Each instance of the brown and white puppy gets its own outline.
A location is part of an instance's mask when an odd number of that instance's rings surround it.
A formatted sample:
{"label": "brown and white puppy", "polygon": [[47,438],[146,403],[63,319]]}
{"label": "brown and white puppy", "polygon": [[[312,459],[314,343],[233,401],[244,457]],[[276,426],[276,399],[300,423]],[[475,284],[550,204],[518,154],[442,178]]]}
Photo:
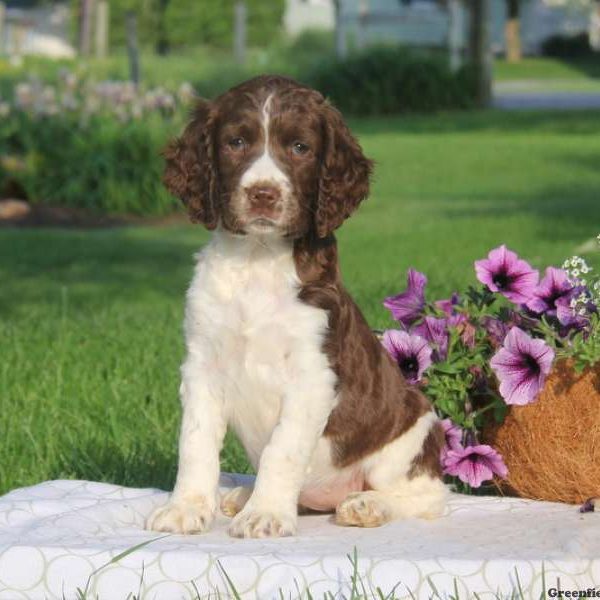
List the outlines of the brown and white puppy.
{"label": "brown and white puppy", "polygon": [[284,536],[296,533],[298,505],[320,511],[335,511],[337,524],[371,527],[405,516],[433,517],[441,513],[446,498],[438,461],[444,433],[426,397],[406,383],[341,283],[334,232],[368,194],[371,165],[337,111],[319,93],[284,77],[261,76],[235,87],[212,102],[200,101],[183,135],[166,147],[166,187],[184,201],[192,220],[214,231],[211,241],[200,254],[187,298],[185,325],[187,356],[182,367],[181,397],[183,409],[177,482],[169,504],[156,510],[147,523],[150,529],[182,533],[200,532],[209,529],[218,506],[219,454],[228,425],[236,431],[257,473],[254,489],[236,488],[221,498],[221,510],[233,518],[229,532],[238,537]]}

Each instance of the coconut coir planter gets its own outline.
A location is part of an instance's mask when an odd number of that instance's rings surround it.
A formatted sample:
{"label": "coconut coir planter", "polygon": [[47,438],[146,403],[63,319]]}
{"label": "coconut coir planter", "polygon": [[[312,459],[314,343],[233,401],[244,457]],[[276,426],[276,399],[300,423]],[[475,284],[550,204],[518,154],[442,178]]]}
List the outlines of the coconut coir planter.
{"label": "coconut coir planter", "polygon": [[600,362],[578,374],[569,362],[561,361],[555,365],[539,397],[534,403],[523,406],[512,406],[502,424],[489,427],[484,432],[486,440],[501,453],[508,469],[508,476],[500,483],[503,490],[523,497],[542,500],[578,504],[591,497],[600,497]]}

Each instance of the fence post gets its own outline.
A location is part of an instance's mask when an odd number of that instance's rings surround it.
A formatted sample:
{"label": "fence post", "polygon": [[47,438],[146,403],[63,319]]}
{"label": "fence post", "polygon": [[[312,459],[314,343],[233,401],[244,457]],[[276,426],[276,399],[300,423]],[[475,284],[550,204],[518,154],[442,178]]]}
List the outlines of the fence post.
{"label": "fence post", "polygon": [[476,82],[476,101],[478,106],[482,108],[488,107],[491,103],[492,91],[492,59],[490,33],[490,0],[471,0],[470,25],[470,57],[475,70]]}
{"label": "fence post", "polygon": [[340,60],[344,59],[347,55],[347,44],[345,27],[342,3],[342,0],[334,0],[335,33],[335,49],[337,58]]}
{"label": "fence post", "polygon": [[0,56],[5,50],[5,38],[4,40],[5,22],[6,8],[4,2],[0,1]]}
{"label": "fence post", "polygon": [[81,0],[80,7],[81,12],[80,15],[79,49],[81,56],[87,56],[90,54],[93,11],[94,0]]}
{"label": "fence post", "polygon": [[234,11],[234,56],[237,63],[242,64],[245,62],[246,52],[247,7],[244,0],[239,0],[235,2]]}
{"label": "fence post", "polygon": [[96,7],[95,53],[98,58],[103,58],[107,56],[108,52],[109,10],[109,5],[107,0],[99,0]]}
{"label": "fence post", "polygon": [[369,11],[368,0],[359,0],[358,10],[357,35],[356,42],[357,40],[357,48],[360,50],[364,49],[367,43],[367,27],[368,15]]}
{"label": "fence post", "polygon": [[449,60],[451,71],[457,71],[462,65],[462,52],[464,41],[464,27],[461,0],[448,0],[448,34]]}
{"label": "fence post", "polygon": [[600,1],[593,2],[592,11],[590,16],[589,33],[589,41],[590,45],[596,52],[600,52]]}
{"label": "fence post", "polygon": [[136,13],[130,10],[125,13],[127,46],[130,70],[130,78],[136,87],[139,85],[140,78],[139,57],[137,34],[137,22]]}

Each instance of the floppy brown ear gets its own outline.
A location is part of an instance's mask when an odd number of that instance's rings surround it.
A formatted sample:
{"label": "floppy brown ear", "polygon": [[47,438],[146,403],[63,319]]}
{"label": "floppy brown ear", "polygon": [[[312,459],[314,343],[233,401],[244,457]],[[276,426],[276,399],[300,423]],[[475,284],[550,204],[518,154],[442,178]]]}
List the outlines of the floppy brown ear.
{"label": "floppy brown ear", "polygon": [[213,157],[213,144],[211,132],[214,119],[212,115],[211,104],[207,101],[201,100],[193,111],[192,119],[183,132],[182,136],[169,143],[163,152],[165,160],[165,168],[163,176],[163,183],[170,192],[181,199],[187,208],[192,222],[204,224],[208,229],[214,229],[218,222],[218,196],[216,172]]}
{"label": "floppy brown ear", "polygon": [[328,235],[342,224],[368,195],[369,191],[369,180],[372,169],[372,161],[365,157],[360,146],[348,128],[338,110],[325,102],[323,106],[325,143],[315,218],[317,235],[322,238]]}

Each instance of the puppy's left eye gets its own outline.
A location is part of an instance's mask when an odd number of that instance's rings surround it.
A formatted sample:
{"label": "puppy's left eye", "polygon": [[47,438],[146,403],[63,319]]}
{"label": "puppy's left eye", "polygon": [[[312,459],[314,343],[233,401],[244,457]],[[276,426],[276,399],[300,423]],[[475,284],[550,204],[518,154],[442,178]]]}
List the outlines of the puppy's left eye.
{"label": "puppy's left eye", "polygon": [[308,145],[302,142],[298,141],[297,141],[292,144],[292,152],[297,155],[303,155],[307,153],[310,149]]}
{"label": "puppy's left eye", "polygon": [[230,149],[234,151],[240,151],[245,149],[246,145],[246,144],[245,140],[241,137],[237,137],[231,139],[227,142]]}

